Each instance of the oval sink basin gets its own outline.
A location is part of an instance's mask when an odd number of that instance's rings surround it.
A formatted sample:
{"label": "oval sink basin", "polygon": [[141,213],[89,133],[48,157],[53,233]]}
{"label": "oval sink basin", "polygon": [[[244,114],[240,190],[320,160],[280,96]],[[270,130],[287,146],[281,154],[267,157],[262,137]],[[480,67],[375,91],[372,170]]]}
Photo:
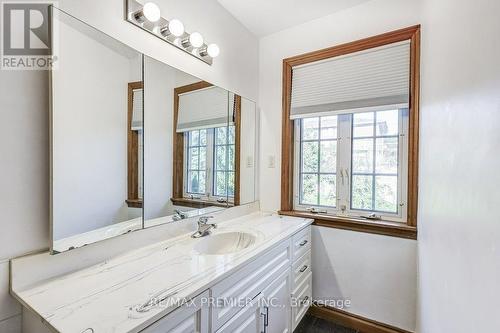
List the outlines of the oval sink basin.
{"label": "oval sink basin", "polygon": [[194,249],[198,252],[202,254],[215,255],[219,255],[233,253],[243,250],[254,244],[256,240],[255,236],[249,233],[241,232],[226,232],[224,233],[219,233],[208,236],[202,239],[195,245]]}

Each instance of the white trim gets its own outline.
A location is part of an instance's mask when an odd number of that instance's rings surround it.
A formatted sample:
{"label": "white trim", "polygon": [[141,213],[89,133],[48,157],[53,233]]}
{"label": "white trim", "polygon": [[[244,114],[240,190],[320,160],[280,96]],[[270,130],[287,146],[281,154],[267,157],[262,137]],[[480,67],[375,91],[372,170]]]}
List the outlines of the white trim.
{"label": "white trim", "polygon": [[291,115],[289,119],[293,120],[305,118],[319,117],[332,116],[346,114],[360,113],[367,112],[381,111],[393,109],[400,109],[409,107],[409,103],[398,103],[396,104],[392,104],[380,106],[370,106],[352,109],[348,109],[327,111],[322,111],[306,113],[303,113],[295,115]]}

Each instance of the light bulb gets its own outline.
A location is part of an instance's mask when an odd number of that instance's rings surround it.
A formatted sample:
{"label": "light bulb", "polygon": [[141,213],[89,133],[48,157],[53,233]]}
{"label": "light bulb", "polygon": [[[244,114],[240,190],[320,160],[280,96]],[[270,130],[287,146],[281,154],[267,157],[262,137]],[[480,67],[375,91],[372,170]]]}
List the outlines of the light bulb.
{"label": "light bulb", "polygon": [[157,22],[160,18],[161,16],[159,7],[154,3],[152,2],[147,2],[144,6],[142,10],[144,16],[148,21],[153,22]]}
{"label": "light bulb", "polygon": [[220,50],[217,44],[212,43],[207,46],[207,52],[210,57],[214,58],[218,56],[220,52]]}
{"label": "light bulb", "polygon": [[189,42],[191,45],[192,46],[197,48],[202,46],[204,41],[203,38],[203,37],[200,33],[196,32],[193,32],[189,37]]}
{"label": "light bulb", "polygon": [[172,34],[177,37],[179,37],[183,35],[184,33],[184,26],[182,22],[180,20],[176,19],[172,19],[169,23],[168,25],[168,29],[170,32]]}

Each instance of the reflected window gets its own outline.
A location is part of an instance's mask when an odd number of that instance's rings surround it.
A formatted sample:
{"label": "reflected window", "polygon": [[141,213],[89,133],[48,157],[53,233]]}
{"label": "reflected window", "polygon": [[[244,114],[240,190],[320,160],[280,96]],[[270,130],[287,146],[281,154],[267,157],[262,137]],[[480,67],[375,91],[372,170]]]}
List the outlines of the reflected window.
{"label": "reflected window", "polygon": [[185,187],[185,197],[199,199],[204,199],[220,201],[224,201],[227,197],[234,198],[235,188],[235,125],[204,129],[196,130],[185,132],[185,151],[184,156],[186,156],[185,166],[186,170]]}

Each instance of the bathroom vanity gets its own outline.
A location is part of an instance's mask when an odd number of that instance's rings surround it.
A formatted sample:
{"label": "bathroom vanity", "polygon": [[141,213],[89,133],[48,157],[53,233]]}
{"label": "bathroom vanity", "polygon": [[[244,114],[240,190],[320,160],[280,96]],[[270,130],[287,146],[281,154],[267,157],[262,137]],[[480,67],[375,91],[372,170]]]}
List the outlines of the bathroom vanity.
{"label": "bathroom vanity", "polygon": [[311,220],[256,212],[221,222],[217,217],[213,221],[218,225],[209,236],[194,239],[191,232],[132,251],[90,267],[35,283],[20,282],[15,278],[34,273],[29,271],[37,260],[48,260],[44,253],[12,260],[12,293],[35,317],[29,327],[37,327],[33,332],[39,333],[48,327],[55,332],[95,332],[143,332],[148,333],[181,332],[232,332],[241,330],[245,332],[291,332],[306,312],[311,300]]}

